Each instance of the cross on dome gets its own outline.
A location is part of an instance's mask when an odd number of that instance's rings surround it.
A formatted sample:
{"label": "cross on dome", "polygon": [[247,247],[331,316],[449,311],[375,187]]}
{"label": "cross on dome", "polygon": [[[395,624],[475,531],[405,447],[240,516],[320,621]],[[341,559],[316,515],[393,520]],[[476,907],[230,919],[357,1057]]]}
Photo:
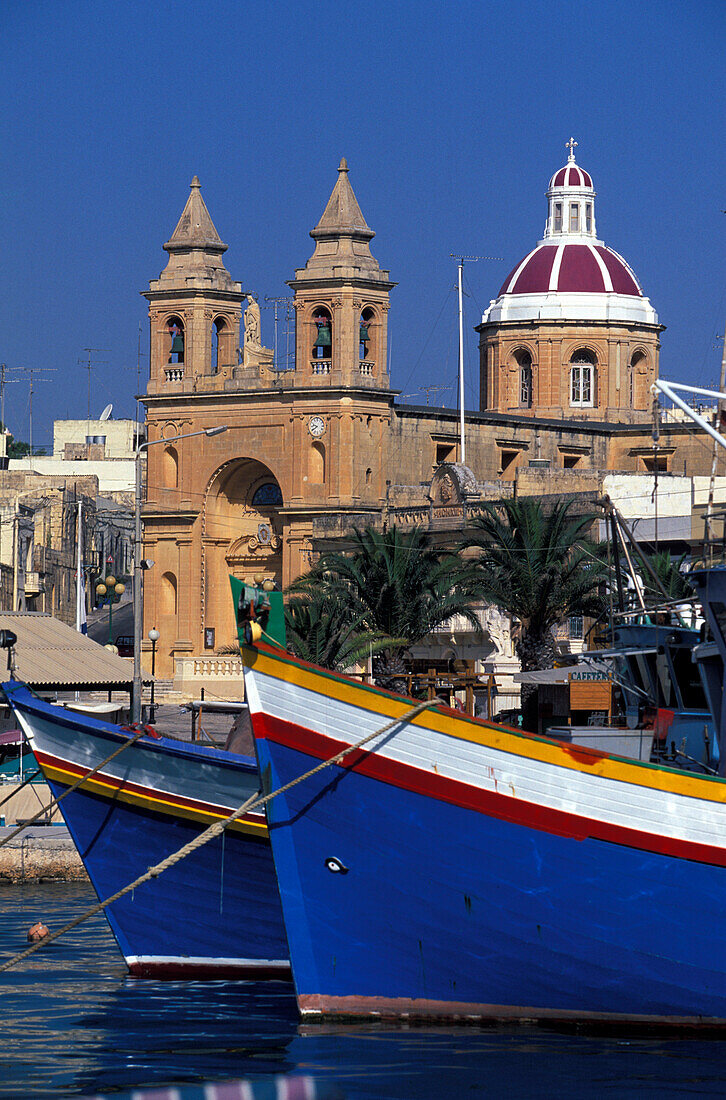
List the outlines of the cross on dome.
{"label": "cross on dome", "polygon": [[574,148],[577,147],[579,143],[571,136],[568,142],[564,143],[570,150],[568,158],[568,162],[574,162],[575,158],[574,152]]}

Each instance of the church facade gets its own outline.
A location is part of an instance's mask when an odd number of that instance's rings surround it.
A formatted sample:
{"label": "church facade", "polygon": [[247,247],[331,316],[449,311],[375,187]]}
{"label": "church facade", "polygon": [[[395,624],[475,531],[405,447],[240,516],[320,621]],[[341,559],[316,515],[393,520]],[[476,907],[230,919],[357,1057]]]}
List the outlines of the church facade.
{"label": "church facade", "polygon": [[[315,251],[288,283],[295,293],[295,369],[276,371],[271,351],[262,345],[259,308],[223,266],[224,245],[206,208],[196,176],[177,226],[166,245],[168,265],[146,292],[150,322],[150,376],[146,395],[148,452],[146,501],[143,509],[145,556],[156,563],[145,576],[144,637],[153,625],[160,631],[156,665],[160,676],[172,677],[177,659],[212,654],[235,639],[227,575],[270,578],[283,587],[308,568],[320,543],[353,525],[390,519],[399,505],[426,518],[434,496],[448,491],[440,468],[459,463],[458,412],[397,403],[387,372],[388,316],[393,282],[371,252],[373,235],[358,204],[344,159],[323,214],[311,234]],[[533,252],[514,268],[480,323],[481,399],[479,412],[466,413],[466,477],[483,492],[537,491],[537,485],[568,484],[572,488],[603,470],[681,472],[704,461],[684,424],[664,426],[655,458],[650,427],[651,381],[657,375],[660,323],[629,265],[596,237],[592,180],[575,162],[571,147],[569,162],[550,180],[546,233]],[[192,435],[222,425],[228,430],[215,436]]]}

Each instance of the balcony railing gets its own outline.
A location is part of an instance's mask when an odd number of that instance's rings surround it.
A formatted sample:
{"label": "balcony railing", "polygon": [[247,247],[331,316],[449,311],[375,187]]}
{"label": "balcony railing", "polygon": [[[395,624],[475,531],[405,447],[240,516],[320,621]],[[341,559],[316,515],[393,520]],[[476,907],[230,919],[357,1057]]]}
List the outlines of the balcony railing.
{"label": "balcony railing", "polygon": [[184,368],[169,368],[165,370],[166,382],[179,382],[183,380],[184,376]]}
{"label": "balcony railing", "polygon": [[374,373],[375,363],[371,360],[359,360],[359,371],[362,376],[372,376]]}
{"label": "balcony railing", "polygon": [[331,373],[332,361],[331,359],[319,359],[311,361],[311,369],[313,374],[318,375],[328,375]]}

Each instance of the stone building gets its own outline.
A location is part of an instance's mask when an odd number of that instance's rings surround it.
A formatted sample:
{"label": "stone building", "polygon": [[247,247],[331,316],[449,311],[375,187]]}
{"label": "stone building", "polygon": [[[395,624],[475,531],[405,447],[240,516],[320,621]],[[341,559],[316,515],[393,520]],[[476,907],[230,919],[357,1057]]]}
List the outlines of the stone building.
{"label": "stone building", "polygon": [[[393,281],[371,252],[373,235],[358,204],[343,160],[331,195],[313,231],[314,252],[291,281],[296,319],[296,352],[293,370],[274,371],[272,352],[262,345],[258,304],[245,296],[222,262],[226,248],[209,215],[196,176],[178,224],[166,245],[168,265],[146,292],[151,328],[150,375],[147,393],[148,469],[144,524],[144,555],[156,564],[146,575],[144,637],[152,626],[158,628],[157,672],[168,678],[181,658],[203,658],[234,639],[227,575],[270,577],[284,587],[307,568],[325,537],[365,522],[380,522],[403,504],[427,521],[436,469],[459,462],[458,414],[454,410],[398,404],[387,374],[387,322]],[[466,414],[466,456],[473,480],[488,494],[546,491],[556,482],[560,493],[594,489],[603,472],[700,474],[710,470],[710,452],[683,421],[662,423],[656,447],[651,436],[649,385],[657,372],[660,323],[627,264],[596,237],[593,183],[573,158],[551,180],[546,237],[514,272],[480,324],[483,363],[481,411]],[[170,439],[226,424],[224,435]]]}
{"label": "stone building", "polygon": [[596,236],[595,193],[591,176],[576,164],[571,138],[568,163],[552,176],[547,192],[548,208],[543,239],[506,277],[498,297],[489,304],[480,324],[481,409],[530,415],[627,422],[637,422],[649,418],[652,401],[649,387],[658,373],[659,333],[664,329],[628,263]]}
{"label": "stone building", "polygon": [[97,479],[93,476],[66,478],[15,471],[1,471],[0,476],[0,599],[3,610],[47,612],[70,625],[75,625],[76,611],[77,529],[79,503],[81,503],[86,566],[93,564],[96,526]]}

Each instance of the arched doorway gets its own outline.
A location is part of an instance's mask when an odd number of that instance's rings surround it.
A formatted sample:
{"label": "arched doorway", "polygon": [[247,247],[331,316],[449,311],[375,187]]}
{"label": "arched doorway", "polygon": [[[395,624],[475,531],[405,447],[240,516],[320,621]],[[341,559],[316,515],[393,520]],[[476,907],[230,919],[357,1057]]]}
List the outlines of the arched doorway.
{"label": "arched doorway", "polygon": [[211,481],[205,498],[203,536],[203,581],[202,602],[203,642],[208,652],[236,644],[236,634],[231,597],[227,579],[229,574],[252,584],[256,578],[272,579],[279,588],[283,576],[281,510],[284,503],[280,485],[270,468],[261,462],[246,458],[238,458],[231,461],[217,471]]}

